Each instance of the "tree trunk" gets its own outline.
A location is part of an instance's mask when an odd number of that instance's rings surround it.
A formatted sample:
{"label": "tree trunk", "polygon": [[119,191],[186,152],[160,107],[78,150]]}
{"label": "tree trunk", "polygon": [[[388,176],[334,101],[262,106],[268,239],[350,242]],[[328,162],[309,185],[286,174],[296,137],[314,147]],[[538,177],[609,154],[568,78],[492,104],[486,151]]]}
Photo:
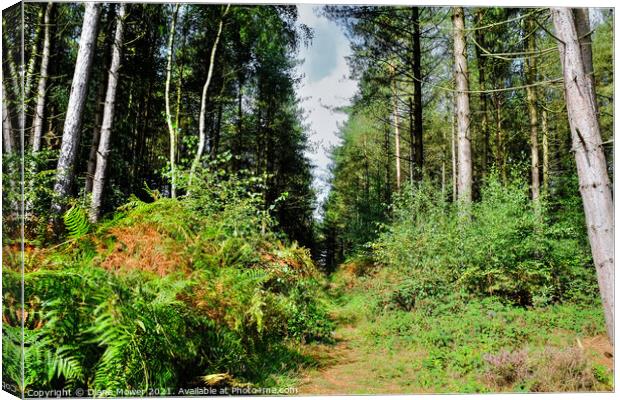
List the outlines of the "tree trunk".
{"label": "tree trunk", "polygon": [[456,131],[455,108],[455,100],[453,95],[452,101],[453,109],[451,120],[451,147],[452,169],[452,192],[453,202],[456,203],[458,195],[457,174],[457,166],[456,143]]}
{"label": "tree trunk", "polygon": [[96,99],[96,107],[94,119],[94,124],[92,132],[92,139],[89,154],[89,158],[87,162],[87,169],[85,183],[85,193],[92,193],[93,183],[97,162],[97,153],[99,145],[103,110],[105,101],[105,90],[106,86],[104,80],[99,86]]}
{"label": "tree trunk", "polygon": [[542,168],[543,182],[543,192],[548,195],[549,185],[549,136],[548,123],[547,112],[543,107],[542,114],[542,144],[543,164]]}
{"label": "tree trunk", "polygon": [[[537,97],[536,88],[532,86],[527,86],[526,88],[530,127],[531,174],[531,193],[532,199],[535,203],[539,201],[540,191],[539,164],[538,133]],[[527,22],[528,31],[525,33],[528,35],[527,44],[527,50],[530,55],[526,60],[526,72],[528,85],[534,84],[536,80],[536,55],[534,54],[536,50],[536,44],[535,23],[533,19],[529,18]]]}
{"label": "tree trunk", "polygon": [[[481,129],[483,138],[482,149],[481,175],[484,181],[486,178],[488,170],[489,136],[488,105],[488,95],[484,92],[480,92],[480,107]],[[481,54],[480,48],[476,45],[476,56],[478,63],[478,81],[480,90],[486,90],[486,57]],[[476,40],[480,45],[481,47],[486,48],[484,31],[479,28],[476,32]],[[478,26],[482,26],[484,9],[480,8],[476,12],[476,20]]]}
{"label": "tree trunk", "polygon": [[398,99],[397,84],[396,84],[394,67],[391,67],[392,81],[392,89],[393,111],[394,134],[395,142],[395,157],[396,179],[396,183],[397,191],[400,191],[401,187],[401,171],[400,148],[399,114],[398,107]]}
{"label": "tree trunk", "polygon": [[[572,10],[574,18],[576,31],[580,45],[586,77],[590,82],[591,87],[594,88],[595,86],[593,65],[592,48],[591,32],[589,20],[589,12],[587,8],[576,8]],[[598,113],[598,107],[595,101],[596,109]]]}
{"label": "tree trunk", "polygon": [[35,110],[31,137],[32,151],[36,152],[40,151],[43,131],[43,126],[45,103],[45,97],[47,88],[48,68],[50,53],[50,15],[53,7],[53,3],[49,2],[46,8],[44,19],[44,40],[41,58],[40,75],[37,91],[37,100]]}
{"label": "tree trunk", "polygon": [[586,13],[578,13],[574,16],[570,8],[551,8],[556,35],[561,42],[558,46],[562,63],[567,110],[572,136],[572,140],[588,232],[593,258],[596,267],[597,275],[604,311],[608,336],[613,345],[614,339],[614,211],[606,160],[603,149],[599,123],[596,111],[596,101],[593,80],[588,77],[588,72],[591,65],[591,52],[584,51],[580,44],[577,26],[584,23],[581,19]]}
{"label": "tree trunk", "polygon": [[207,93],[212,77],[215,60],[215,56],[223,28],[224,19],[230,8],[230,4],[228,4],[220,19],[218,29],[211,51],[207,76],[202,92],[201,99],[201,105],[199,119],[199,135],[198,148],[193,162],[191,168],[189,180],[189,184],[191,187],[193,176],[202,156],[204,152],[206,141],[206,109]]}
{"label": "tree trunk", "polygon": [[57,169],[56,182],[54,186],[56,197],[52,203],[52,215],[58,216],[63,210],[73,182],[75,162],[80,138],[80,131],[94,54],[96,47],[96,43],[101,3],[86,3],[81,35],[69,100],[66,113],[61,146]]}
{"label": "tree trunk", "polygon": [[[25,112],[24,114],[23,109],[24,103],[22,93],[22,81],[20,73],[17,68],[15,55],[13,52],[13,47],[21,49],[21,42],[16,46],[11,45],[3,35],[3,43],[6,43],[6,57],[9,69],[9,75],[11,79],[11,90],[13,94],[14,106],[16,108],[18,125],[17,129],[20,135],[23,133]],[[3,30],[6,31],[5,20],[3,18]],[[5,94],[5,102],[9,99],[8,94]],[[21,57],[19,62],[22,63]]]}
{"label": "tree trunk", "polygon": [[113,46],[111,63],[109,71],[105,103],[100,136],[95,173],[93,183],[92,199],[89,217],[92,222],[96,222],[99,218],[103,195],[108,156],[110,152],[110,141],[114,116],[116,95],[118,83],[118,75],[121,63],[123,40],[123,30],[124,20],[126,13],[126,3],[120,3],[117,19]]}
{"label": "tree trunk", "polygon": [[409,142],[410,146],[409,169],[409,176],[410,184],[412,187],[415,180],[415,168],[416,170],[415,161],[415,136],[414,107],[413,98],[410,94],[408,98],[409,114]]}
{"label": "tree trunk", "polygon": [[453,7],[454,42],[455,72],[456,90],[457,90],[456,99],[457,132],[458,138],[457,144],[458,150],[458,200],[466,204],[470,203],[472,199],[472,176],[471,141],[470,134],[468,73],[464,21],[464,12],[462,7]]}
{"label": "tree trunk", "polygon": [[171,23],[168,44],[168,50],[166,72],[165,95],[165,104],[166,120],[168,128],[170,144],[169,151],[169,155],[171,178],[171,197],[176,199],[176,167],[176,148],[177,138],[176,131],[177,127],[173,126],[170,104],[170,89],[172,69],[172,65],[174,46],[174,41],[176,22],[180,5],[178,2],[175,6]]}
{"label": "tree trunk", "polygon": [[414,123],[415,162],[416,168],[416,176],[418,180],[422,180],[423,165],[424,161],[423,142],[422,97],[421,53],[420,42],[420,36],[419,7],[412,7],[413,49],[413,80],[414,91],[413,95]]}
{"label": "tree trunk", "polygon": [[[505,147],[505,141],[503,129],[502,98],[500,94],[496,94],[494,101],[496,123],[495,148],[496,152],[495,156],[503,185],[507,185],[507,171]],[[500,89],[504,86],[500,84]]]}
{"label": "tree trunk", "polygon": [[2,119],[3,141],[3,145],[4,153],[8,154],[15,151],[15,146],[12,129],[11,118],[9,111],[9,108],[7,104],[5,87],[4,84],[4,79],[2,82]]}
{"label": "tree trunk", "polygon": [[[30,103],[30,97],[32,86],[32,82],[34,78],[34,73],[36,62],[39,44],[39,39],[41,28],[42,22],[44,22],[44,14],[43,9],[44,8],[40,7],[38,12],[37,19],[38,22],[34,28],[34,32],[31,45],[30,56],[26,69],[25,77],[24,90],[24,103]],[[46,8],[45,15],[49,17]]]}

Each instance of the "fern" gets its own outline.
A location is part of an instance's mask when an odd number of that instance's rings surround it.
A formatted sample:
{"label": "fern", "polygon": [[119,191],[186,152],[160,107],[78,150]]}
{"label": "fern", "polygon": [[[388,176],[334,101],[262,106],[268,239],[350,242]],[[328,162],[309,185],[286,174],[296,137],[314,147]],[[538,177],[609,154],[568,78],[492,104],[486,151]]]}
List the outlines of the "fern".
{"label": "fern", "polygon": [[74,240],[78,239],[87,234],[90,229],[90,224],[86,212],[82,208],[77,205],[73,205],[70,209],[66,211],[63,217],[66,228],[68,232],[68,238]]}

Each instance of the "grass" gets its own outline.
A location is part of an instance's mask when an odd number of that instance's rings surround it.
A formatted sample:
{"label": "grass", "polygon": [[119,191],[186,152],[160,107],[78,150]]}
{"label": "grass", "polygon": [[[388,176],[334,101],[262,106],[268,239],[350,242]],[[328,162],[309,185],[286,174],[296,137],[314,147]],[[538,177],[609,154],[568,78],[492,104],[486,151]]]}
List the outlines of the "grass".
{"label": "grass", "polygon": [[[496,298],[475,299],[458,293],[446,298],[419,301],[411,311],[392,309],[383,301],[394,278],[387,269],[377,269],[370,273],[359,276],[349,268],[343,268],[332,277],[331,293],[334,297],[331,312],[339,325],[336,331],[336,346],[313,348],[315,359],[323,360],[318,368],[310,369],[301,381],[301,394],[444,393],[562,391],[613,391],[613,373],[611,360],[603,352],[612,350],[605,337],[602,308],[599,304],[582,305],[566,303],[537,308],[512,306]],[[321,351],[329,353],[330,357],[320,356]]]}

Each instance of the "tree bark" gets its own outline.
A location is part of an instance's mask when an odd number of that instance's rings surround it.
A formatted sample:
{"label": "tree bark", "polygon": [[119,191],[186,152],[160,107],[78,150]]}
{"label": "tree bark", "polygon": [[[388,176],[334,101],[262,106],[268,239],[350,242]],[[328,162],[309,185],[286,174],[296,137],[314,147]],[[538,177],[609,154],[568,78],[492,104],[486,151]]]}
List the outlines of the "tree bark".
{"label": "tree bark", "polygon": [[176,22],[180,5],[178,2],[175,6],[171,23],[168,44],[168,49],[166,73],[165,94],[165,104],[166,120],[168,128],[170,140],[169,157],[171,172],[171,197],[176,198],[176,146],[177,141],[176,128],[172,122],[172,116],[170,104],[170,89],[172,69],[172,63],[174,47],[174,41]]}
{"label": "tree bark", "polygon": [[94,54],[96,47],[96,43],[101,3],[86,3],[80,41],[65,121],[54,189],[56,196],[52,203],[52,215],[58,216],[64,209],[66,200],[70,193],[71,186],[73,182],[75,162],[80,138],[80,131]]}
{"label": "tree bark", "polygon": [[92,193],[93,183],[97,162],[97,153],[99,145],[103,110],[105,102],[105,92],[106,86],[104,80],[99,86],[96,99],[96,107],[94,119],[94,127],[93,125],[91,144],[89,154],[89,158],[87,162],[87,170],[85,182],[85,193]]}
{"label": "tree bark", "polygon": [[46,90],[47,90],[48,68],[50,53],[50,15],[53,7],[53,3],[49,2],[46,8],[44,18],[44,39],[41,58],[40,74],[37,91],[37,98],[34,116],[31,139],[32,151],[36,152],[40,151],[43,131],[44,114]]}
{"label": "tree bark", "polygon": [[464,12],[462,7],[453,7],[454,45],[456,93],[456,103],[457,131],[458,139],[457,143],[458,151],[458,200],[466,204],[471,203],[472,199],[472,171],[473,173],[471,153],[470,120],[467,55],[466,51],[464,19]]}
{"label": "tree bark", "polygon": [[207,76],[202,92],[200,113],[199,118],[199,135],[198,148],[194,159],[191,168],[189,180],[189,184],[191,187],[193,176],[202,156],[204,152],[206,141],[206,109],[207,93],[212,77],[215,60],[215,56],[223,28],[224,19],[230,8],[230,4],[228,4],[220,19],[217,32],[211,51]]}
{"label": "tree bark", "polygon": [[452,171],[452,199],[455,204],[457,201],[458,193],[458,189],[457,180],[458,182],[457,173],[457,166],[456,143],[456,131],[455,108],[455,99],[452,95],[452,106],[453,110],[451,120],[451,149]]}
{"label": "tree bark", "polygon": [[2,119],[3,141],[3,145],[4,153],[8,154],[15,151],[15,144],[12,130],[11,117],[9,112],[9,108],[7,104],[5,87],[4,84],[4,79],[2,82]]}
{"label": "tree bark", "polygon": [[[30,55],[26,69],[25,77],[24,90],[24,103],[30,103],[30,95],[32,87],[32,82],[34,78],[34,73],[36,62],[39,44],[39,39],[41,28],[42,23],[44,20],[44,14],[43,9],[44,8],[40,7],[37,17],[38,23],[34,28],[34,32],[31,45]],[[45,14],[47,16],[47,8]]]}
{"label": "tree bark", "polygon": [[542,145],[543,163],[542,167],[543,185],[543,192],[548,195],[549,185],[549,136],[548,121],[547,112],[543,107],[542,114]]}
{"label": "tree bark", "polygon": [[396,84],[394,67],[391,68],[392,82],[392,89],[393,111],[394,134],[395,142],[395,157],[396,179],[396,183],[397,191],[400,191],[401,187],[401,171],[400,148],[399,114],[398,107],[398,99],[397,84]]}
{"label": "tree bark", "polygon": [[105,180],[108,156],[110,152],[110,141],[114,116],[116,95],[118,85],[119,71],[121,64],[123,41],[123,34],[124,20],[126,13],[126,3],[120,3],[117,19],[113,46],[111,63],[109,71],[105,103],[101,128],[95,173],[93,183],[92,199],[89,217],[92,222],[96,222],[99,219],[103,195]]}
{"label": "tree bark", "polygon": [[527,22],[528,32],[525,33],[528,35],[527,44],[527,51],[531,54],[526,60],[526,72],[528,85],[526,88],[529,118],[530,124],[530,141],[531,163],[531,194],[533,202],[538,202],[540,195],[539,150],[538,145],[538,124],[537,97],[536,88],[531,86],[536,80],[536,55],[534,54],[536,50],[536,44],[535,23],[533,19],[529,18]]}
{"label": "tree bark", "polygon": [[591,56],[580,44],[577,25],[583,24],[578,15],[574,15],[570,8],[551,8],[556,35],[561,42],[558,46],[562,65],[567,109],[581,193],[593,259],[596,267],[598,283],[604,309],[607,332],[612,345],[614,341],[614,211],[606,160],[603,149],[599,123],[596,111],[596,101],[593,80],[588,77],[588,72]]}
{"label": "tree bark", "polygon": [[416,167],[416,178],[421,181],[422,177],[424,159],[423,132],[423,125],[422,114],[423,110],[422,101],[422,85],[421,62],[420,32],[419,7],[412,7],[412,17],[413,33],[412,42],[413,50],[413,62],[412,69],[414,81],[413,82],[414,89],[413,98],[414,122],[415,163]]}

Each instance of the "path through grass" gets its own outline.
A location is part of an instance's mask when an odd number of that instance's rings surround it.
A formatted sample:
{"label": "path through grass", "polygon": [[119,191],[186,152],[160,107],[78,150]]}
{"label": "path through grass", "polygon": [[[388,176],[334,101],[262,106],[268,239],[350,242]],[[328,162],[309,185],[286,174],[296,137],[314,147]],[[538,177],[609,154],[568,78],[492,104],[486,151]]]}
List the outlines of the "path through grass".
{"label": "path through grass", "polygon": [[317,361],[315,366],[304,370],[298,382],[299,395],[352,394],[391,394],[556,391],[613,391],[613,351],[605,336],[601,307],[567,304],[559,304],[541,308],[524,308],[507,305],[493,299],[474,300],[455,297],[422,303],[408,311],[391,308],[385,300],[390,278],[385,272],[379,271],[368,276],[354,277],[334,276],[331,291],[334,295],[333,317],[338,323],[334,345],[316,344],[306,346],[304,352]]}

